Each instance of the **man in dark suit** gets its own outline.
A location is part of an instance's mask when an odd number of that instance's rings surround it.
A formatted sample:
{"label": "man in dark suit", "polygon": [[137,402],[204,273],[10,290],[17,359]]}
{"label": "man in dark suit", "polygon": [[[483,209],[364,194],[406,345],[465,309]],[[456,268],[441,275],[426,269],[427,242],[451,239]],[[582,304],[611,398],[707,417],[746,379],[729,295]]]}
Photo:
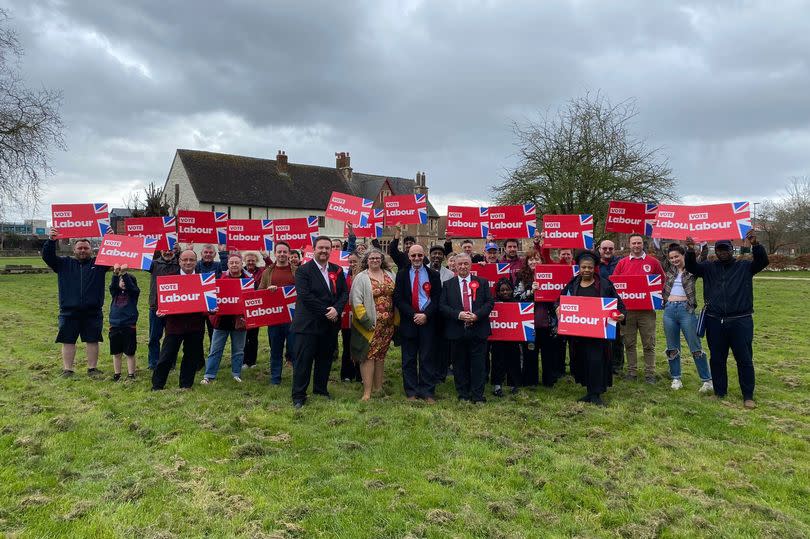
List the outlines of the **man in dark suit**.
{"label": "man in dark suit", "polygon": [[295,275],[295,283],[297,296],[294,316],[290,330],[295,335],[293,347],[294,368],[293,375],[292,400],[296,409],[300,409],[305,403],[311,374],[313,378],[313,393],[329,397],[327,389],[329,374],[337,345],[337,337],[340,327],[340,316],[348,299],[348,290],[342,269],[338,266],[328,262],[332,246],[331,239],[327,237],[318,237],[314,244],[314,259],[299,267]]}
{"label": "man in dark suit", "polygon": [[424,247],[415,243],[408,251],[409,264],[397,272],[394,293],[394,303],[400,313],[401,320],[399,329],[401,340],[403,380],[404,388],[408,400],[424,399],[431,404],[435,403],[436,371],[434,361],[435,320],[438,315],[438,305],[441,293],[441,281],[438,273],[428,268],[425,263]]}
{"label": "man in dark suit", "polygon": [[445,337],[452,342],[452,359],[454,367],[454,379],[459,400],[467,400],[476,403],[485,403],[484,392],[486,377],[485,361],[487,350],[487,337],[491,334],[489,315],[495,302],[491,296],[488,282],[470,274],[471,258],[465,253],[461,253],[456,256],[456,266],[457,276],[444,283],[440,300],[440,310],[445,319]]}

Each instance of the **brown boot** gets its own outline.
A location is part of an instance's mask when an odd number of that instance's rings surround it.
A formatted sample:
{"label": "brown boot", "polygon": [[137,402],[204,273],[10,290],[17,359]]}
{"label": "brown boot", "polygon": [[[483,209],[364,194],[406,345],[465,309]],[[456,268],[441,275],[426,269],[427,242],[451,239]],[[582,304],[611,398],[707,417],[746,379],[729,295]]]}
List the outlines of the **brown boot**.
{"label": "brown boot", "polygon": [[750,399],[746,399],[744,402],[744,407],[747,409],[752,409],[756,408],[756,404],[754,400]]}

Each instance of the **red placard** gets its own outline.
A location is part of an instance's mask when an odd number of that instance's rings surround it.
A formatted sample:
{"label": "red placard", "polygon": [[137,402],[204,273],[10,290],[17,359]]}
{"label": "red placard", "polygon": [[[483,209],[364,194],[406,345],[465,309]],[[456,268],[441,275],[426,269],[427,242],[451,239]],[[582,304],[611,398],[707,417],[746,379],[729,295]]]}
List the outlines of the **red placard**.
{"label": "red placard", "polygon": [[372,200],[333,191],[325,213],[326,217],[360,226],[367,226],[374,201]]}
{"label": "red placard", "polygon": [[272,291],[268,289],[248,291],[243,294],[245,320],[247,329],[291,323],[295,310],[296,292],[293,285],[280,287]]}
{"label": "red placard", "polygon": [[157,276],[157,313],[164,315],[169,315],[189,313],[201,313],[217,311],[217,289],[216,276],[214,272],[198,274],[162,276]]}
{"label": "red placard", "polygon": [[253,278],[233,278],[223,277],[216,280],[217,290],[217,314],[222,315],[240,315],[244,314],[243,293],[254,290],[255,282]]}
{"label": "red placard", "polygon": [[480,278],[488,280],[492,296],[495,297],[496,293],[495,288],[497,282],[502,278],[511,278],[510,266],[509,263],[472,263],[471,266],[470,273]]}
{"label": "red placard", "polygon": [[164,216],[162,217],[152,217],[130,218],[125,218],[125,234],[129,236],[151,238],[157,240],[157,249],[162,250],[172,250],[177,241],[176,220],[176,216]]}
{"label": "red placard", "polygon": [[635,233],[650,236],[655,222],[658,209],[658,205],[653,203],[643,203],[620,201],[610,201],[605,224],[605,232],[610,232],[630,234]]}
{"label": "red placard", "polygon": [[663,277],[657,273],[653,275],[612,275],[610,278],[618,294],[621,298],[627,310],[658,310],[663,309],[663,301],[662,297],[663,287]]}
{"label": "red placard", "polygon": [[308,217],[280,219],[272,219],[273,235],[274,242],[284,241],[289,244],[290,248],[295,250],[299,250],[313,247],[314,241],[318,235],[318,218],[314,216]]}
{"label": "red placard", "polygon": [[110,224],[108,208],[107,204],[101,203],[89,203],[85,204],[52,204],[52,227],[57,229],[60,238],[91,238],[102,237],[112,231]]}
{"label": "red placard", "polygon": [[562,335],[586,337],[604,339],[616,339],[616,323],[615,316],[619,315],[617,298],[601,298],[573,296],[560,296],[560,310],[558,328],[558,334]]}
{"label": "red placard", "polygon": [[228,220],[227,231],[227,249],[244,250],[272,251],[272,220],[234,219]]}
{"label": "red placard", "polygon": [[96,265],[103,266],[127,265],[131,269],[150,270],[154,253],[158,243],[157,239],[146,237],[134,237],[123,235],[108,234],[103,238],[95,261]]}
{"label": "red placard", "polygon": [[[357,225],[353,226],[354,235],[358,238],[380,238],[383,233],[384,209],[373,209],[369,217],[367,226],[361,226]],[[344,226],[344,236],[348,237],[349,233],[348,226]]]}
{"label": "red placard", "polygon": [[556,248],[593,249],[593,216],[589,214],[575,214],[573,215],[544,215],[543,220],[544,237],[543,246],[550,249]]}
{"label": "red placard", "polygon": [[385,221],[386,226],[413,224],[427,224],[427,196],[424,194],[416,194],[412,195],[396,195],[384,197]]}
{"label": "red placard", "polygon": [[686,239],[689,235],[696,241],[707,241],[743,239],[751,228],[751,222],[749,206],[749,202],[733,202],[731,203],[695,206],[681,205],[660,205],[655,225],[652,232],[652,237],[666,239]]}
{"label": "red placard", "polygon": [[489,233],[494,239],[527,238],[532,238],[535,234],[537,218],[536,217],[536,209],[534,204],[524,204],[520,205],[498,206],[491,206],[488,208],[489,228]]}
{"label": "red placard", "polygon": [[535,291],[534,300],[538,302],[555,302],[559,297],[562,291],[572,278],[579,274],[579,267],[575,265],[549,264],[539,264],[535,266],[535,280],[538,284],[538,288]]}
{"label": "red placard", "polygon": [[489,234],[489,213],[488,208],[484,207],[448,206],[447,211],[447,218],[446,237],[451,238],[486,238]]}
{"label": "red placard", "polygon": [[492,334],[488,337],[489,341],[535,342],[534,311],[534,302],[495,302],[489,318]]}
{"label": "red placard", "polygon": [[178,229],[178,241],[185,243],[200,243],[223,244],[227,243],[227,213],[220,212],[180,210],[177,217]]}

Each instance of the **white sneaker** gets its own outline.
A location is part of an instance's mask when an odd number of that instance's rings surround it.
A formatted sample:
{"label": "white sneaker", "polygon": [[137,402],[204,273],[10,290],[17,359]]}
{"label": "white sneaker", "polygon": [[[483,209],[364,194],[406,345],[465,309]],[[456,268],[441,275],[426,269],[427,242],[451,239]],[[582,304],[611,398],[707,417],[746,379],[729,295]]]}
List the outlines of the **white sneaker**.
{"label": "white sneaker", "polygon": [[210,384],[212,382],[207,378],[203,378],[200,382],[201,384],[206,385]]}
{"label": "white sneaker", "polygon": [[712,381],[707,381],[705,382],[704,382],[699,390],[699,393],[702,394],[712,393],[714,392],[713,383]]}
{"label": "white sneaker", "polygon": [[241,383],[242,381],[242,379],[241,378],[237,376],[233,376],[233,380],[236,382]]}
{"label": "white sneaker", "polygon": [[680,390],[683,386],[683,385],[680,379],[673,379],[671,385],[671,389],[676,390]]}

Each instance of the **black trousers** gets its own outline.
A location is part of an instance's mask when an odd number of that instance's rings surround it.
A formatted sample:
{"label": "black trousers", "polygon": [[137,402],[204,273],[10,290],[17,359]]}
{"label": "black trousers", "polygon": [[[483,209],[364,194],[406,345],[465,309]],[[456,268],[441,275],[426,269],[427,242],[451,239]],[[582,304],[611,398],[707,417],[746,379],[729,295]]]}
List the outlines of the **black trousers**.
{"label": "black trousers", "polygon": [[[521,371],[521,348],[524,347],[521,343],[513,342],[492,342],[490,345],[490,353],[492,365],[492,385],[502,386],[508,374],[508,379],[513,387],[517,387],[521,385],[522,374]],[[536,351],[534,351],[534,360],[536,364],[537,358]],[[524,363],[527,359],[524,354]],[[527,349],[524,351],[532,352]]]}
{"label": "black trousers", "polygon": [[179,380],[179,388],[189,388],[193,386],[196,371],[204,364],[203,343],[204,331],[195,332],[177,335],[173,334],[166,334],[163,341],[158,361],[152,374],[152,389],[161,389],[165,387],[170,370],[175,366],[181,345],[183,349],[183,355],[180,367]]}
{"label": "black trousers", "polygon": [[434,358],[435,344],[435,329],[431,324],[416,326],[417,337],[401,337],[402,367],[404,391],[408,397],[433,398],[435,394],[435,388],[437,381],[437,375]]}
{"label": "black trousers", "polygon": [[293,375],[292,398],[294,403],[306,401],[308,388],[311,376],[313,384],[313,394],[328,395],[327,387],[331,368],[337,344],[337,330],[326,335],[304,334],[297,333],[294,337],[293,348]]}
{"label": "black trousers", "polygon": [[257,365],[258,340],[259,328],[246,330],[246,340],[244,350],[244,354],[243,365],[250,366]]}
{"label": "black trousers", "polygon": [[752,316],[730,319],[720,319],[706,316],[706,336],[710,354],[710,365],[715,395],[722,397],[726,395],[728,390],[728,384],[727,361],[730,349],[733,353],[737,366],[739,384],[744,400],[753,399],[755,387],[755,376],[752,347],[753,337],[753,320]]}
{"label": "black trousers", "polygon": [[459,400],[470,400],[474,402],[485,402],[484,391],[487,375],[486,371],[487,341],[482,339],[469,338],[454,340],[452,346],[452,356],[455,386]]}
{"label": "black trousers", "polygon": [[624,345],[621,333],[621,324],[617,324],[616,327],[617,335],[616,339],[611,342],[612,350],[612,368],[614,374],[618,374],[624,368]]}
{"label": "black trousers", "polygon": [[444,383],[448,375],[452,356],[452,342],[444,338],[444,334],[437,329],[435,332],[435,337],[433,343],[433,362],[435,370],[436,383]]}
{"label": "black trousers", "polygon": [[551,387],[564,375],[564,357],[566,344],[565,339],[553,336],[549,328],[536,328],[536,342],[539,349],[542,372],[541,383],[547,387]]}
{"label": "black trousers", "polygon": [[341,359],[340,380],[362,381],[359,365],[354,362],[351,357],[350,342],[351,344],[351,329],[341,329],[341,333],[343,346]]}

